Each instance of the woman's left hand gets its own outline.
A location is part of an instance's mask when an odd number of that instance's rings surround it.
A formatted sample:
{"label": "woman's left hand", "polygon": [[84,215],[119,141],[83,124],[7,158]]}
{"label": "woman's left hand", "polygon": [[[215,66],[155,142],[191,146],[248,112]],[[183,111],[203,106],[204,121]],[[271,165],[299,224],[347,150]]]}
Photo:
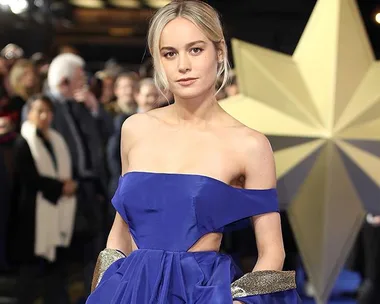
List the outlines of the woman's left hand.
{"label": "woman's left hand", "polygon": [[243,302],[239,301],[233,301],[233,304],[245,304]]}

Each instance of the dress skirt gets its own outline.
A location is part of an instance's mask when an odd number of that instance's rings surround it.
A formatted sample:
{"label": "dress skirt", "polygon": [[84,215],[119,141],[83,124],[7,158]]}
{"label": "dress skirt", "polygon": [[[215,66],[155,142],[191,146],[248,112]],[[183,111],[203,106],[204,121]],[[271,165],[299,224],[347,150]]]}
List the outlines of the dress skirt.
{"label": "dress skirt", "polygon": [[[89,297],[86,303],[91,304],[194,304],[232,304],[231,282],[239,277],[240,272],[228,255],[212,251],[192,252],[173,252],[161,250],[139,249],[131,253],[128,257],[119,259],[110,266],[104,274],[98,286]],[[293,304],[301,303],[295,288],[280,292],[252,295],[235,299],[248,304]]]}

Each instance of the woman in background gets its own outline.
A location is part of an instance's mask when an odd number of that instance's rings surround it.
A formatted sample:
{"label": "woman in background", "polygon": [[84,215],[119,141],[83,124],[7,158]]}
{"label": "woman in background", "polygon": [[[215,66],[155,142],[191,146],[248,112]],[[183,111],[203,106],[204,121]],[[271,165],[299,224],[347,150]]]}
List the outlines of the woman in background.
{"label": "woman in background", "polygon": [[18,113],[18,118],[15,126],[17,131],[19,131],[21,126],[22,116],[22,109],[26,103],[27,100],[33,95],[40,92],[40,83],[38,74],[32,61],[25,59],[19,59],[13,66],[9,74],[9,80],[13,93],[11,97],[10,104],[10,108]]}
{"label": "woman in background", "polygon": [[65,288],[66,266],[62,257],[62,247],[68,247],[72,237],[76,204],[75,194],[77,186],[76,182],[72,180],[71,161],[67,146],[60,134],[50,128],[53,116],[53,103],[45,96],[38,95],[32,97],[28,103],[28,118],[22,126],[21,133],[22,137],[16,142],[14,161],[14,181],[10,231],[10,255],[14,263],[20,266],[18,293],[18,303],[32,303],[38,295],[37,281],[42,276],[44,291],[44,303],[69,303],[68,295]]}

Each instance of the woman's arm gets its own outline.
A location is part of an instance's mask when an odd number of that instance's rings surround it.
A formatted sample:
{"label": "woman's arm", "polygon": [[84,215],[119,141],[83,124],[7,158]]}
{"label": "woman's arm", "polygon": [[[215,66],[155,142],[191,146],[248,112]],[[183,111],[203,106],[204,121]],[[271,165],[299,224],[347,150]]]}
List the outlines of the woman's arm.
{"label": "woman's arm", "polygon": [[[129,255],[132,250],[132,241],[128,225],[123,219],[117,211],[111,230],[108,237],[106,248],[99,255],[96,265],[91,289],[94,290],[101,280],[104,273],[111,264],[117,260],[125,256]],[[121,134],[121,145],[120,143],[122,171],[121,174],[125,174],[129,168],[129,162],[128,155],[134,140],[133,136],[138,129],[135,121],[136,119],[132,116],[123,123]]]}
{"label": "woman's arm", "polygon": [[[274,298],[278,297],[277,293],[284,291],[291,291],[294,298],[298,298],[296,291],[295,273],[292,271],[282,271],[285,256],[283,244],[279,213],[275,212],[252,217],[255,232],[258,251],[258,260],[252,272],[246,274],[231,284],[231,292],[234,300],[233,304],[250,303],[256,303],[259,296],[259,301],[265,301],[261,296],[268,295],[274,292]],[[276,187],[276,180],[275,167],[272,149],[266,137],[259,133],[252,131],[249,137],[243,141],[246,145],[245,154],[245,188],[250,189],[270,189]],[[294,301],[289,299],[287,302]]]}
{"label": "woman's arm", "polygon": [[[124,254],[128,254],[132,251],[131,242],[131,238],[128,225],[122,218],[118,212],[116,214],[113,225],[109,234],[107,244],[107,248],[116,249],[121,250]],[[135,117],[131,117],[124,121],[121,130],[120,151],[122,171],[121,174],[125,174],[128,170],[129,166],[129,152],[131,148],[134,141],[134,131],[136,127],[136,121]]]}
{"label": "woman's arm", "polygon": [[[258,259],[253,271],[268,270],[282,270],[285,256],[281,227],[280,216],[278,212],[260,215],[253,217],[253,225],[255,233],[258,251]],[[276,187],[276,176],[274,159],[272,149],[269,142],[265,136],[256,132],[247,143],[247,157],[245,169],[245,188],[252,189],[267,189]]]}
{"label": "woman's arm", "polygon": [[110,249],[115,249],[121,251],[124,255],[128,255],[132,251],[132,247],[131,238],[128,225],[122,218],[118,212],[117,212],[111,229],[108,238],[106,247]]}

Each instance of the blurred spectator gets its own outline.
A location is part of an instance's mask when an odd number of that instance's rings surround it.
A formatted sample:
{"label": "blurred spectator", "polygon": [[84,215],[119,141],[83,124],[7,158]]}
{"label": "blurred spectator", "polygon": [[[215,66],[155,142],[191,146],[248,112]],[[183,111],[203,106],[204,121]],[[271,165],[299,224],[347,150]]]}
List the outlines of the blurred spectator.
{"label": "blurred spectator", "polygon": [[46,80],[50,62],[48,58],[42,53],[38,52],[38,53],[33,54],[30,59],[33,63],[35,66],[36,71],[39,76],[40,84],[40,91],[45,92],[47,91],[47,85]]}
{"label": "blurred spectator", "polygon": [[151,78],[143,78],[138,84],[137,89],[135,94],[135,98],[138,108],[137,107],[137,112],[141,113],[149,111],[159,106],[158,105],[157,101],[159,96],[159,92],[155,85],[154,80]]}
{"label": "blurred spectator", "polygon": [[239,94],[239,90],[237,82],[237,78],[234,72],[232,71],[231,70],[229,78],[230,80],[227,85],[226,85],[224,89],[226,93],[227,97],[235,96],[235,95]]}
{"label": "blurred spectator", "polygon": [[11,68],[15,62],[19,59],[23,58],[24,54],[24,53],[23,49],[18,46],[18,45],[10,43],[3,48],[0,53],[0,56],[5,58],[6,59],[7,59],[8,68]]}
{"label": "blurred spectator", "polygon": [[157,101],[158,107],[164,107],[174,103],[174,97],[171,91],[169,90],[167,90],[163,92],[160,92],[159,96]]}
{"label": "blurred spectator", "polygon": [[8,103],[8,97],[4,88],[0,86],[0,185],[1,183],[0,192],[0,210],[1,208],[0,217],[0,271],[5,271],[10,269],[10,265],[8,260],[6,251],[7,247],[8,224],[11,202],[11,190],[13,185],[14,157],[14,148],[18,135],[14,130],[14,126],[12,120],[12,113],[8,112],[6,106]]}
{"label": "blurred spectator", "polygon": [[48,75],[48,83],[50,92],[54,105],[54,117],[52,125],[64,138],[68,145],[73,163],[74,175],[79,184],[77,195],[78,203],[77,217],[72,248],[75,257],[80,258],[85,265],[85,275],[86,291],[90,292],[92,273],[96,258],[104,243],[101,237],[103,232],[105,203],[106,202],[108,181],[105,159],[105,149],[101,131],[98,125],[103,125],[100,107],[94,95],[87,89],[84,68],[85,61],[79,56],[72,54],[59,54],[50,64]]}
{"label": "blurred spectator", "polygon": [[138,78],[136,74],[132,72],[120,74],[117,78],[115,82],[114,93],[116,97],[116,101],[112,104],[112,108],[109,110],[115,115],[120,114],[124,114],[129,116],[132,114],[136,113],[137,109],[137,104],[134,98],[134,96],[137,86]]}
{"label": "blurred spectator", "polygon": [[107,74],[115,79],[116,79],[118,75],[122,73],[124,69],[123,68],[114,58],[110,59],[105,63],[104,70]]}
{"label": "blurred spectator", "polygon": [[219,90],[220,86],[221,88],[222,83],[222,79],[218,79],[216,84],[217,92],[216,96],[215,96],[217,101],[224,99],[228,96],[227,95],[223,88]]}
{"label": "blurred spectator", "polygon": [[0,53],[0,57],[2,58],[0,61],[0,66],[3,66],[3,72],[6,72],[3,76],[2,82],[10,96],[13,96],[13,93],[12,88],[9,82],[9,72],[17,60],[21,59],[24,55],[24,51],[18,46],[14,44],[10,43],[3,48]]}
{"label": "blurred spectator", "polygon": [[98,99],[102,105],[107,105],[113,101],[115,96],[114,95],[114,82],[115,80],[113,76],[105,71],[101,71],[97,73],[96,72],[96,77],[101,80],[101,91],[100,95]]}
{"label": "blurred spectator", "polygon": [[13,92],[13,96],[11,97],[10,104],[11,109],[17,112],[19,116],[16,122],[16,130],[20,130],[20,125],[21,119],[22,109],[26,102],[31,96],[39,91],[39,83],[37,74],[34,65],[31,60],[23,59],[19,59],[13,66],[9,74],[9,81]]}
{"label": "blurred spectator", "polygon": [[[0,56],[0,80],[4,80],[5,76],[8,74],[7,59],[5,58]],[[1,82],[2,84],[2,81]]]}
{"label": "blurred spectator", "polygon": [[38,73],[41,75],[47,76],[49,65],[50,61],[48,59],[43,53],[39,52],[33,54],[30,59],[34,64]]}
{"label": "blurred spectator", "polygon": [[7,92],[3,85],[0,84],[0,113],[7,111],[8,111],[9,105],[9,97]]}
{"label": "blurred spectator", "polygon": [[28,106],[28,120],[24,122],[21,131],[22,137],[17,141],[15,150],[14,183],[12,197],[10,255],[13,261],[20,267],[18,285],[18,303],[33,303],[39,294],[37,283],[40,276],[43,280],[43,293],[44,303],[70,303],[67,290],[65,258],[59,250],[70,245],[74,226],[74,220],[76,205],[76,192],[77,184],[73,179],[70,154],[64,140],[60,134],[49,128],[53,118],[53,104],[49,98],[38,95],[30,99]]}
{"label": "blurred spectator", "polygon": [[69,45],[63,45],[61,46],[60,47],[58,53],[61,54],[65,54],[69,53],[70,54],[79,55],[79,51],[73,46]]}
{"label": "blurred spectator", "polygon": [[368,304],[377,303],[380,296],[380,263],[379,259],[380,253],[380,247],[379,243],[380,237],[380,215],[367,214],[357,238],[355,245],[353,247],[349,261],[349,267],[353,268],[354,271],[358,271],[362,277],[363,280],[359,289],[357,301],[358,304]]}
{"label": "blurred spectator", "polygon": [[[114,114],[114,132],[108,143],[107,150],[107,156],[110,173],[109,192],[109,196],[112,197],[117,187],[120,174],[121,174],[121,159],[120,152],[121,130],[122,125],[125,119],[137,112],[137,105],[134,99],[134,95],[137,84],[137,76],[133,73],[124,73],[117,78],[115,84],[115,94],[117,98],[116,102],[113,105],[112,111]],[[110,217],[113,219],[114,214],[113,207],[110,211]]]}

